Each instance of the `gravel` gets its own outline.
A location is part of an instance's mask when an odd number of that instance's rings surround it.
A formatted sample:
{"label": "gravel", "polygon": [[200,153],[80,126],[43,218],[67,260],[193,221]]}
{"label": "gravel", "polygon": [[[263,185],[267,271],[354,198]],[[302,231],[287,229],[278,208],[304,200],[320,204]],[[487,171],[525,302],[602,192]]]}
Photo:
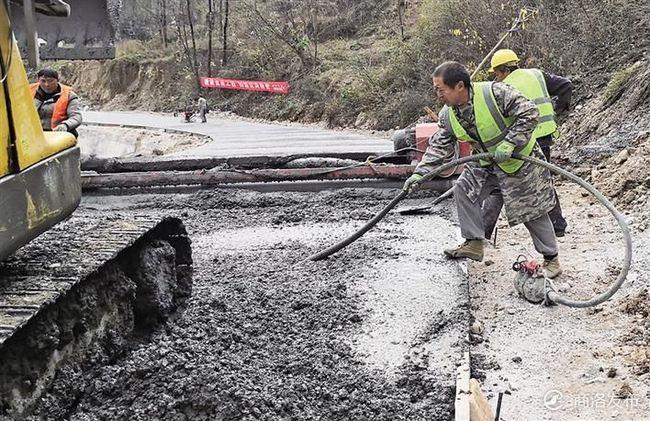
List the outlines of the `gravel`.
{"label": "gravel", "polygon": [[[204,191],[192,194],[86,197],[79,212],[114,212],[127,220],[130,212],[179,212],[193,240],[195,270],[193,294],[185,309],[144,341],[136,342],[122,358],[83,373],[66,373],[67,383],[51,389],[35,416],[55,416],[75,420],[127,419],[131,420],[348,419],[398,420],[403,419],[452,419],[456,367],[467,344],[468,308],[456,264],[434,261],[430,249],[419,249],[415,246],[435,244],[435,239],[419,239],[412,233],[432,224],[441,224],[436,234],[454,240],[454,229],[447,219],[449,212],[406,219],[392,214],[371,234],[324,262],[299,263],[308,255],[340,239],[379,210],[396,192],[365,189],[351,189],[316,193],[257,193],[245,191]],[[63,397],[76,396],[73,406]],[[423,273],[419,266],[437,272]]]}

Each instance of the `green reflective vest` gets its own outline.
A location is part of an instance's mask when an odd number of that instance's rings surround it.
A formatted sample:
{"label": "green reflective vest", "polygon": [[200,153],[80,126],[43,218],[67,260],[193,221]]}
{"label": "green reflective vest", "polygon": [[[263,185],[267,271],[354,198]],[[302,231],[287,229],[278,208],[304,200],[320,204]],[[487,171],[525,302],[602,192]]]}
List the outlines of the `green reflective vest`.
{"label": "green reflective vest", "polygon": [[[481,141],[488,151],[494,153],[499,144],[504,141],[509,128],[514,122],[514,117],[504,117],[499,109],[492,90],[492,86],[493,82],[476,82],[472,83],[473,91],[473,108],[477,130]],[[474,143],[474,149],[481,149],[476,147],[477,140],[471,138],[459,122],[453,108],[444,106],[448,111],[449,119],[454,136],[460,141],[470,142]],[[511,159],[497,165],[505,172],[511,174],[517,171],[525,162],[515,159]],[[531,136],[530,140],[522,149],[518,148],[514,150],[522,155],[527,156],[531,154],[536,142],[536,138]],[[490,161],[480,160],[481,165],[489,165]]]}
{"label": "green reflective vest", "polygon": [[557,138],[558,133],[556,120],[552,102],[547,89],[543,74],[539,69],[516,69],[502,81],[520,91],[526,98],[534,102],[538,109],[539,113],[539,122],[532,135],[537,139],[543,136],[552,135]]}

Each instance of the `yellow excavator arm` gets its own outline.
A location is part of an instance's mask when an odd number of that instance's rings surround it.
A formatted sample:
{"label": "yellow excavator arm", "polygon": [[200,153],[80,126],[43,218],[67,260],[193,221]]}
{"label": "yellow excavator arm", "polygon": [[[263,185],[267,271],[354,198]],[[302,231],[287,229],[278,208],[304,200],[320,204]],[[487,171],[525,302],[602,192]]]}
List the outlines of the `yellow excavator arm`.
{"label": "yellow excavator arm", "polygon": [[[12,37],[8,23],[8,17],[4,8],[0,15],[3,23],[0,27],[0,49],[2,56],[2,78],[4,78],[4,100],[3,115],[11,116],[11,120],[4,124],[6,135],[9,139],[9,130],[13,127],[13,140],[15,145],[17,168],[22,170],[56,153],[76,145],[76,140],[72,134],[64,132],[43,132],[29,87],[29,83],[19,50]],[[3,144],[2,153],[8,154],[11,149]],[[11,158],[0,155],[2,159]],[[7,101],[11,106],[7,107]]]}

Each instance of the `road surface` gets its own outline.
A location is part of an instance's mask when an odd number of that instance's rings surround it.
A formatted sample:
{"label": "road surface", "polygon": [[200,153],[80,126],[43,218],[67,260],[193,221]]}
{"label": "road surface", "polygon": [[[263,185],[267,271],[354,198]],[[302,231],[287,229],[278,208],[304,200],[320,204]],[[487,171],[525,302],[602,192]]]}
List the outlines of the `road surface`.
{"label": "road surface", "polygon": [[355,152],[386,153],[393,150],[392,142],[385,138],[368,136],[342,130],[331,130],[294,124],[280,124],[253,122],[232,118],[210,118],[207,123],[182,123],[181,118],[158,113],[137,112],[85,111],[83,115],[85,123],[150,127],[160,129],[185,131],[208,136],[213,140],[196,148],[175,153],[174,156],[210,157],[223,158],[266,155],[273,156],[308,153],[350,153]]}

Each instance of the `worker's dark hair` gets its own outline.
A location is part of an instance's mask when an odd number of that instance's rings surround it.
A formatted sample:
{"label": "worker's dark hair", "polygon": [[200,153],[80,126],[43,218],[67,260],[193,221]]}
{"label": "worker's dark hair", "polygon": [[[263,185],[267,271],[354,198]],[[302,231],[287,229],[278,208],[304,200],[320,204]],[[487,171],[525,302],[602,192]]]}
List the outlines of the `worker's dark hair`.
{"label": "worker's dark hair", "polygon": [[470,88],[470,75],[463,65],[454,61],[448,61],[439,65],[433,72],[432,77],[441,77],[444,84],[450,87],[455,87],[458,83],[462,81],[465,87]]}
{"label": "worker's dark hair", "polygon": [[497,70],[500,72],[512,72],[515,70],[519,69],[519,66],[515,64],[505,64],[495,67],[495,70]]}
{"label": "worker's dark hair", "polygon": [[59,79],[59,75],[57,71],[51,68],[43,68],[37,72],[37,76],[38,78],[43,77]]}

